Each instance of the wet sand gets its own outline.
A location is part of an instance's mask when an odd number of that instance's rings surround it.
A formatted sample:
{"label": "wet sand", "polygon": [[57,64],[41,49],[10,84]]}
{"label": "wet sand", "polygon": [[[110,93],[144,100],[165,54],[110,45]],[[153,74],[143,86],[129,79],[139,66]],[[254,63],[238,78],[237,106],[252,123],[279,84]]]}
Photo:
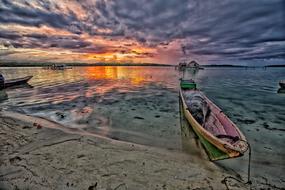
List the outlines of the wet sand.
{"label": "wet sand", "polygon": [[[167,150],[118,141],[94,135],[92,136],[81,134],[79,130],[63,132],[63,127],[59,124],[42,119],[9,112],[2,111],[0,114],[0,131],[1,135],[0,146],[1,150],[0,183],[0,189],[226,189],[226,186],[221,182],[225,176],[233,174],[226,171],[205,159],[176,151],[172,150]],[[244,189],[247,187],[232,181],[228,185],[232,184],[235,189]]]}

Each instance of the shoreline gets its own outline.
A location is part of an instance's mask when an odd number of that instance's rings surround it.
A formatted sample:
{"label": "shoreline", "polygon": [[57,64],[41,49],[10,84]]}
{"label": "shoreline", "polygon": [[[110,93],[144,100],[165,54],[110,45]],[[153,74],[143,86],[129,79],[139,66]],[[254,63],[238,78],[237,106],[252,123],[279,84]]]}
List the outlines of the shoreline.
{"label": "shoreline", "polygon": [[[205,159],[172,150],[167,150],[131,143],[118,141],[98,136],[96,137],[73,134],[63,132],[54,127],[58,124],[43,120],[37,120],[37,125],[34,124],[35,118],[16,113],[0,111],[0,119],[1,147],[0,188],[3,189],[23,188],[30,189],[188,189],[202,188],[207,189],[226,189],[226,186],[221,182],[225,176],[234,175],[217,166],[216,164]],[[246,189],[244,185],[234,181],[232,187],[240,189]]]}
{"label": "shoreline", "polygon": [[[0,68],[8,67],[12,68],[19,67],[24,67],[22,68],[29,67],[45,67],[49,66],[53,64],[58,65],[65,65],[69,67],[94,67],[99,66],[97,67],[106,66],[113,66],[132,67],[176,67],[179,65],[175,64],[174,65],[168,64],[146,63],[135,63],[131,64],[127,63],[109,63],[111,64],[105,63],[94,63],[96,64],[90,63],[91,64],[81,63],[76,64],[70,63],[32,63],[28,64],[22,63],[24,64],[16,63],[0,63]],[[206,65],[201,65],[202,68],[249,68],[247,69],[260,68],[264,69],[271,68],[285,68],[285,64],[278,65],[274,65],[254,66],[241,65],[223,64],[219,64],[221,65],[215,64],[204,64]]]}
{"label": "shoreline", "polygon": [[104,63],[92,64],[81,64],[63,63],[47,63],[29,64],[15,64],[9,63],[11,64],[6,64],[0,63],[0,68],[3,67],[12,67],[10,68],[17,67],[45,67],[49,66],[53,64],[59,65],[63,65],[61,64],[71,67],[85,67],[102,66],[121,66],[130,67],[134,66],[151,67],[175,67],[175,65],[161,64],[152,64],[146,63],[136,64],[120,63],[108,64]]}

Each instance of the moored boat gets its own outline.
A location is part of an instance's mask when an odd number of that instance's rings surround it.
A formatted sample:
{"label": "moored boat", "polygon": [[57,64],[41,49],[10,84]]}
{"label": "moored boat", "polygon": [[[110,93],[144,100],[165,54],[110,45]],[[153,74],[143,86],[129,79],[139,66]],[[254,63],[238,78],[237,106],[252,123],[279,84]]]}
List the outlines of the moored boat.
{"label": "moored boat", "polygon": [[55,64],[51,65],[50,65],[43,67],[43,69],[47,69],[48,71],[48,69],[53,70],[61,70],[72,69],[72,67],[70,66],[68,66],[64,64],[59,65]]}
{"label": "moored boat", "polygon": [[33,76],[25,76],[27,77],[13,79],[7,80],[5,80],[4,87],[5,88],[6,88],[18,85],[24,84],[28,82]]}
{"label": "moored boat", "polygon": [[[187,85],[190,86],[195,86],[195,88],[184,88],[185,84],[181,84],[180,95],[182,102],[182,106],[184,114],[187,120],[192,127],[194,131],[198,136],[208,155],[211,160],[217,160],[242,156],[246,152],[249,147],[245,137],[233,122],[212,102],[199,90],[196,89],[196,84]],[[189,81],[189,83],[194,83],[194,81]]]}
{"label": "moored boat", "polygon": [[195,60],[193,60],[188,63],[186,62],[188,61],[183,60],[182,62],[181,60],[177,66],[177,67],[179,70],[183,70],[187,68],[191,69],[195,69],[204,70],[204,68],[199,65]]}
{"label": "moored boat", "polygon": [[281,88],[285,88],[285,80],[281,80],[280,82],[279,80],[279,84]]}

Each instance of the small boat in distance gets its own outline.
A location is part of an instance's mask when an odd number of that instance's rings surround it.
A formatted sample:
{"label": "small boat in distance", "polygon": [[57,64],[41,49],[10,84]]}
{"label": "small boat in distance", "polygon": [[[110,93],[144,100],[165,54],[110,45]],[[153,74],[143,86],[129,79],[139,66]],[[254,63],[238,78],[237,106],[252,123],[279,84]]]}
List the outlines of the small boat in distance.
{"label": "small boat in distance", "polygon": [[180,70],[182,70],[186,68],[194,69],[198,69],[203,70],[204,68],[199,65],[195,60],[193,60],[188,63],[184,60],[185,61],[181,61],[178,65],[177,68]]}
{"label": "small boat in distance", "polygon": [[43,67],[43,69],[58,70],[72,69],[73,68],[64,64],[59,64],[61,65],[55,64],[51,65],[50,65]]}
{"label": "small boat in distance", "polygon": [[280,82],[279,80],[279,84],[281,88],[285,88],[285,80],[281,80]]}
{"label": "small boat in distance", "polygon": [[180,87],[183,89],[196,89],[197,86],[193,79],[186,80],[184,79],[180,79]]}
{"label": "small boat in distance", "polygon": [[[241,156],[248,150],[249,146],[247,142],[245,137],[233,122],[212,102],[199,90],[196,89],[196,85],[193,80],[189,81],[181,80],[180,96],[182,104],[182,108],[186,119],[193,129],[199,138],[207,153],[211,161],[237,157]],[[184,84],[188,82],[190,83],[188,85]]]}
{"label": "small boat in distance", "polygon": [[5,80],[4,84],[4,88],[6,88],[18,85],[24,84],[28,82],[33,76],[25,76],[27,77],[13,79],[7,80]]}

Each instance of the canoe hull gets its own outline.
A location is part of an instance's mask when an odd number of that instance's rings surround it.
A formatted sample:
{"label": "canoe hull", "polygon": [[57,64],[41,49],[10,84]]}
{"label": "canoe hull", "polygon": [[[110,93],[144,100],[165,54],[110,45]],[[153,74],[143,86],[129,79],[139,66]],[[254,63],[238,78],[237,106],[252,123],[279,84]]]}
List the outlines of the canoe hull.
{"label": "canoe hull", "polygon": [[4,88],[6,88],[19,85],[27,83],[32,77],[33,76],[28,76],[26,77],[15,79],[5,81]]}
{"label": "canoe hull", "polygon": [[225,143],[214,136],[206,130],[197,122],[188,109],[182,93],[182,90],[180,90],[180,96],[182,104],[184,115],[190,125],[193,129],[196,134],[204,147],[209,157],[212,161],[242,156],[243,154],[238,151],[232,149]]}
{"label": "canoe hull", "polygon": [[279,82],[279,84],[281,88],[285,88],[285,82]]}

